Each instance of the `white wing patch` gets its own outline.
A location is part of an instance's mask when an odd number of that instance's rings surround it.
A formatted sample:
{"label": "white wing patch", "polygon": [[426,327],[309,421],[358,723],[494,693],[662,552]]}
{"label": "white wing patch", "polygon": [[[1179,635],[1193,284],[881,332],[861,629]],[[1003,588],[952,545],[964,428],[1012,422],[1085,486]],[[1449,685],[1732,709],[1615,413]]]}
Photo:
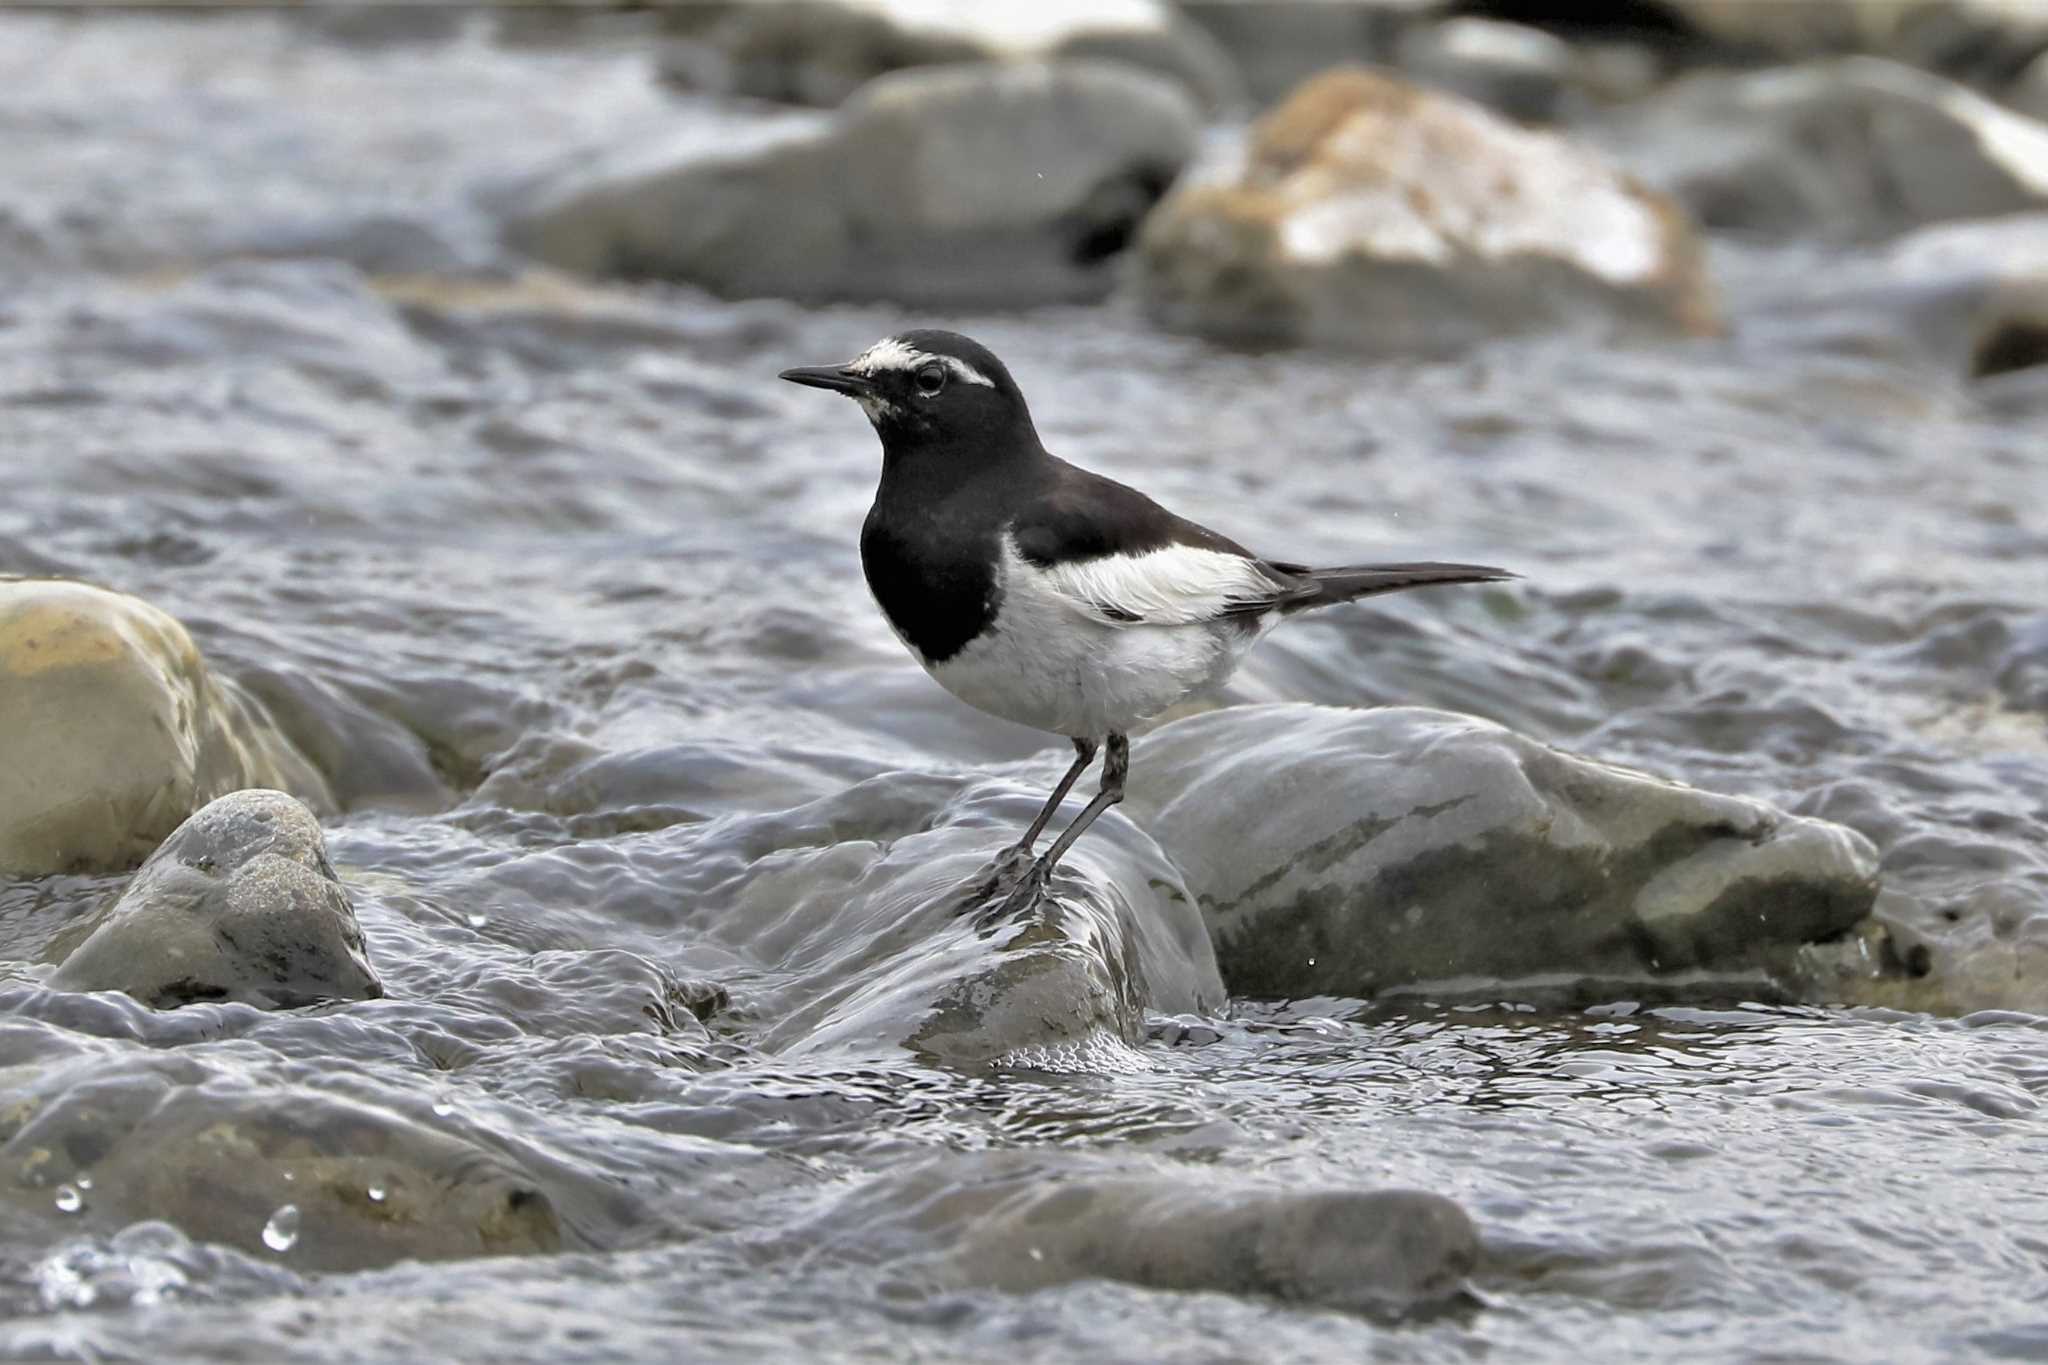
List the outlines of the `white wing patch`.
{"label": "white wing patch", "polygon": [[1171,546],[1137,555],[1109,555],[1030,571],[1042,574],[1047,586],[1073,610],[1102,623],[1123,626],[1189,624],[1216,620],[1232,610],[1273,603],[1287,596],[1291,584],[1274,576],[1254,560],[1225,552],[1185,546]]}
{"label": "white wing patch", "polygon": [[916,349],[894,336],[876,342],[846,367],[862,376],[871,376],[882,371],[912,372],[927,363],[937,362],[960,381],[994,388],[994,382],[979,370],[955,357],[932,354]]}

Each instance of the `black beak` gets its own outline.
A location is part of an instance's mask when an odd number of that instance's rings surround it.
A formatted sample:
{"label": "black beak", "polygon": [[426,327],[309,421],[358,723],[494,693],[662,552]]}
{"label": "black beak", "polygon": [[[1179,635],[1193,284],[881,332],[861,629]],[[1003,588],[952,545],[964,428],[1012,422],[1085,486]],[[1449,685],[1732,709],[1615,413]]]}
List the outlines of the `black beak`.
{"label": "black beak", "polygon": [[783,380],[810,387],[833,391],[852,396],[858,396],[872,392],[872,386],[869,380],[844,367],[825,366],[793,368],[782,371],[779,376]]}

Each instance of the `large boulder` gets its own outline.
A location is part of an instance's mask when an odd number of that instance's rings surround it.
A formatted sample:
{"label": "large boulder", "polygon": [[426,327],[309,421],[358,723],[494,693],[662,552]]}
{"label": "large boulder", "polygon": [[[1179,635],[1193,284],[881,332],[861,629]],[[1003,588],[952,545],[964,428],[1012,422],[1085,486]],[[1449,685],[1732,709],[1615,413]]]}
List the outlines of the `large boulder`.
{"label": "large boulder", "polygon": [[1479,1237],[1467,1213],[1443,1196],[1404,1190],[1278,1190],[1177,1172],[1131,1171],[1070,1153],[1009,1152],[946,1157],[860,1187],[805,1232],[814,1254],[874,1257],[878,1244],[921,1264],[918,1272],[941,1283],[1026,1293],[1084,1278],[1108,1279],[1155,1289],[1261,1295],[1322,1308],[1395,1315],[1456,1299],[1480,1257]]}
{"label": "large boulder", "polygon": [[333,803],[324,778],[273,728],[261,707],[212,676],[185,628],[158,608],[119,593],[64,580],[0,579],[0,735],[6,735],[5,761],[0,763],[0,873],[23,875],[132,869],[199,806],[226,792],[249,786],[280,787],[324,807]]}
{"label": "large boulder", "polygon": [[192,815],[146,860],[115,905],[83,926],[83,937],[64,959],[51,984],[74,991],[120,990],[161,1009],[204,1000],[232,1000],[270,1007],[381,997],[383,989],[370,963],[351,902],[327,857],[320,824],[302,803],[279,791],[244,790],[219,798]]}
{"label": "large boulder", "polygon": [[1613,146],[1644,176],[1675,193],[1706,226],[1770,235],[1806,234],[1870,240],[1938,221],[2014,212],[2048,202],[2048,126],[2019,115],[1940,77],[1872,57],[1851,57],[1753,73],[1700,75],[1681,82],[1644,107],[1630,110],[1607,134]]}
{"label": "large boulder", "polygon": [[676,41],[660,62],[663,76],[679,85],[802,105],[837,106],[876,77],[911,67],[975,61],[1040,61],[1090,56],[1117,60],[1178,82],[1207,110],[1240,102],[1242,87],[1230,59],[1213,37],[1159,0],[1098,0],[1083,4],[936,6],[925,0],[791,0],[734,5],[699,31]]}
{"label": "large boulder", "polygon": [[1235,172],[1183,185],[1147,219],[1139,244],[1137,286],[1144,308],[1163,326],[1245,342],[1329,342],[1382,354],[1445,352],[1496,336],[1572,324],[1619,325],[1682,333],[1711,331],[1715,316],[1698,244],[1681,211],[1590,153],[1554,135],[1520,128],[1467,101],[1361,68],[1318,76],[1259,122]]}
{"label": "large boulder", "polygon": [[696,150],[642,154],[628,170],[574,171],[541,187],[510,223],[514,242],[546,262],[586,273],[665,277],[688,281],[728,296],[778,295],[809,299],[883,299],[931,307],[1099,298],[1112,286],[1109,264],[1191,155],[1200,123],[1195,109],[1177,85],[1129,68],[1097,61],[1046,64],[979,64],[914,70],[876,80],[830,120],[791,123],[752,149],[709,155]]}
{"label": "large boulder", "polygon": [[1134,759],[1129,812],[1169,853],[1203,906],[1225,982],[1233,992],[1266,997],[1365,996],[1418,988],[1498,990],[1503,983],[1567,997],[1589,992],[1798,993],[1808,944],[1845,934],[1865,920],[1878,888],[1876,854],[1866,838],[1838,825],[1787,815],[1758,801],[1709,793],[1555,750],[1487,721],[1425,709],[1344,710],[1299,704],[1235,708],[1177,721],[1145,737]]}

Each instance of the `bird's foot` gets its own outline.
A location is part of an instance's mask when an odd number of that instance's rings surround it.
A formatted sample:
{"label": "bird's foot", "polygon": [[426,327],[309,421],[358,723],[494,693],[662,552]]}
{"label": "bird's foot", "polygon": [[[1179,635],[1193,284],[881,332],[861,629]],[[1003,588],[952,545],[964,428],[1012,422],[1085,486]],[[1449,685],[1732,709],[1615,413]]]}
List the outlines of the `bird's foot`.
{"label": "bird's foot", "polygon": [[977,900],[989,899],[1012,884],[1033,865],[1031,850],[1023,845],[1013,845],[1006,848],[993,859],[987,872],[976,886],[974,895]]}
{"label": "bird's foot", "polygon": [[1044,895],[1051,870],[1042,858],[1033,862],[1024,870],[1001,903],[991,907],[987,913],[990,918],[999,919],[1022,914],[1034,908]]}

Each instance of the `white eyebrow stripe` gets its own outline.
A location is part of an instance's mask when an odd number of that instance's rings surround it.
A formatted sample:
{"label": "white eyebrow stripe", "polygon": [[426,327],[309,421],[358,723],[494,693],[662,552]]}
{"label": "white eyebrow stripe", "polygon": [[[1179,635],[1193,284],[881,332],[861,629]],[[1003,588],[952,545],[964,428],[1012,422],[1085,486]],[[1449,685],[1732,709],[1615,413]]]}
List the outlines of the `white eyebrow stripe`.
{"label": "white eyebrow stripe", "polygon": [[848,364],[847,368],[857,374],[871,375],[884,370],[910,372],[929,362],[940,363],[961,381],[993,388],[995,383],[979,370],[956,357],[930,354],[912,347],[892,336],[876,343]]}

